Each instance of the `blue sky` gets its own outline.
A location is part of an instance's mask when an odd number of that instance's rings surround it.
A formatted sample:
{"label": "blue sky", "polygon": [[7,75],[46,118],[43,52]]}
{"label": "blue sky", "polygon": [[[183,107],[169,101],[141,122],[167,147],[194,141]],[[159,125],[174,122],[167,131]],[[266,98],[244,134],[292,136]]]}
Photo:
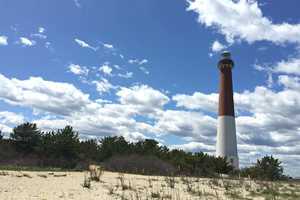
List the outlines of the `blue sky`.
{"label": "blue sky", "polygon": [[238,147],[241,165],[246,167],[260,157],[272,154],[281,159],[288,173],[299,177],[300,149],[300,59],[299,52],[300,42],[299,1],[263,1],[199,0],[188,2],[184,0],[130,0],[101,0],[76,0],[29,1],[2,0],[0,4],[0,16],[2,20],[0,28],[0,127],[7,136],[13,126],[26,121],[36,122],[42,130],[61,128],[69,123],[81,133],[81,138],[92,138],[110,135],[122,135],[129,140],[134,141],[144,138],[154,138],[171,148],[180,148],[190,151],[203,151],[213,154],[215,150],[218,74],[216,64],[222,51],[231,50],[236,64],[233,72],[237,121]]}

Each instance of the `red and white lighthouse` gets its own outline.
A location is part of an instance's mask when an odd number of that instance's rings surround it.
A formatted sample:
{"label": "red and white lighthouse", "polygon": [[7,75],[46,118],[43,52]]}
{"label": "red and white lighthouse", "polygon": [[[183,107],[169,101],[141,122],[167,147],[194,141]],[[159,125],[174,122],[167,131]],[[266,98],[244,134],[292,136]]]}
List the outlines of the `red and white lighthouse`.
{"label": "red and white lighthouse", "polygon": [[234,62],[231,58],[230,52],[223,52],[220,60],[218,66],[220,73],[219,103],[218,120],[217,137],[216,152],[216,156],[221,157],[226,157],[235,169],[239,169],[239,163],[237,149],[236,130],[235,119],[234,106],[233,93],[232,74],[232,70],[234,66]]}

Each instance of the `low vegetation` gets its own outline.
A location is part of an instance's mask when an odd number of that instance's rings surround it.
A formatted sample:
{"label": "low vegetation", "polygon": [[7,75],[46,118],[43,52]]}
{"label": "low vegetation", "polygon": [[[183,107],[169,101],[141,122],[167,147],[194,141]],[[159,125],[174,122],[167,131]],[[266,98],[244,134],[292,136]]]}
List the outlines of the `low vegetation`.
{"label": "low vegetation", "polygon": [[[45,132],[40,131],[35,123],[24,123],[14,128],[9,138],[0,137],[0,169],[24,168],[24,166],[30,169],[41,169],[72,170],[86,170],[91,162],[103,166],[91,172],[90,177],[92,181],[99,181],[103,171],[103,167],[107,170],[123,173],[131,173],[147,175],[161,175],[166,176],[167,184],[173,188],[176,184],[172,177],[177,176],[210,177],[219,177],[220,174],[228,174],[234,177],[240,176],[260,180],[268,180],[273,181],[287,179],[283,174],[283,169],[279,160],[271,156],[267,156],[257,161],[256,165],[239,171],[234,171],[225,158],[211,156],[202,152],[193,153],[175,149],[171,150],[164,146],[159,145],[156,140],[148,139],[134,143],[128,142],[122,137],[105,137],[99,140],[80,140],[77,132],[70,126],[55,131]],[[191,187],[189,191],[193,191]]]}

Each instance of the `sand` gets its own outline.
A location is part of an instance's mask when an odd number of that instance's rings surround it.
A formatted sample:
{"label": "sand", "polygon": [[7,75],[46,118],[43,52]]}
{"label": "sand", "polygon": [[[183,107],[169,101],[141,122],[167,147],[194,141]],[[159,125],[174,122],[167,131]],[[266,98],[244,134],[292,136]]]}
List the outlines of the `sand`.
{"label": "sand", "polygon": [[[280,191],[287,194],[282,199],[300,199],[300,188],[298,184],[282,183],[278,184],[266,183],[258,183],[248,180],[229,180],[179,177],[175,178],[170,177],[148,176],[135,175],[106,172],[102,175],[100,182],[91,181],[91,188],[83,188],[84,177],[88,176],[87,172],[28,172],[2,171],[0,174],[0,200],[65,200],[69,199],[82,200],[100,200],[123,199],[135,200],[144,199],[171,199],[178,200],[201,199],[256,199],[254,200],[266,199],[269,195],[263,187],[273,188],[273,191]],[[281,199],[281,194],[279,194],[277,199]]]}

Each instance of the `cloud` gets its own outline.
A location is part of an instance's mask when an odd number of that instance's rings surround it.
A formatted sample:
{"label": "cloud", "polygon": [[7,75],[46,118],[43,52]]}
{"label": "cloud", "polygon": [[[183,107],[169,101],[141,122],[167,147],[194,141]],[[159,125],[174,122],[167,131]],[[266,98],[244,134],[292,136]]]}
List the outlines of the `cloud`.
{"label": "cloud", "polygon": [[79,0],[73,0],[75,5],[77,8],[81,8],[81,5]]}
{"label": "cloud", "polygon": [[287,88],[292,89],[296,89],[294,90],[300,89],[300,78],[298,77],[293,77],[285,75],[282,75],[278,77],[278,81],[280,85],[282,85]]}
{"label": "cloud", "polygon": [[39,33],[34,33],[36,34],[31,34],[31,37],[34,37],[42,39],[47,39],[47,36]]}
{"label": "cloud", "polygon": [[294,58],[287,60],[288,61],[283,60],[277,63],[273,68],[273,72],[279,73],[283,73],[290,74],[300,75],[300,58]]}
{"label": "cloud", "polygon": [[45,33],[46,29],[42,27],[39,27],[38,30],[38,32],[30,35],[32,36],[30,37],[35,37],[41,39],[47,39],[47,35],[45,35]]}
{"label": "cloud", "polygon": [[8,45],[8,37],[6,36],[2,36],[4,35],[0,36],[0,46],[4,46]]}
{"label": "cloud", "polygon": [[254,0],[241,0],[237,1],[227,0],[192,0],[187,2],[189,2],[189,6],[187,10],[196,12],[198,15],[198,22],[208,27],[216,28],[220,33],[224,35],[229,43],[232,43],[236,40],[243,40],[252,43],[258,41],[268,41],[276,44],[293,43],[300,44],[300,24],[290,24],[286,22],[275,24],[268,18],[263,15],[262,11],[259,7],[258,2]]}
{"label": "cloud", "polygon": [[214,152],[215,150],[215,148],[213,146],[204,144],[205,143],[197,142],[191,142],[187,143],[178,145],[170,145],[170,149],[181,149],[188,152],[206,152],[206,153],[210,152]]}
{"label": "cloud", "polygon": [[0,89],[0,99],[5,101],[7,103],[14,105],[29,107],[34,109],[48,113],[52,113],[60,115],[69,115],[75,112],[78,112],[86,108],[86,104],[90,104],[89,95],[83,93],[72,85],[68,83],[62,83],[58,82],[46,81],[39,77],[31,77],[26,80],[21,80],[14,78],[10,79],[5,77],[4,75],[0,74],[0,83],[2,87]]}
{"label": "cloud", "polygon": [[217,52],[219,52],[227,48],[226,46],[222,44],[218,41],[217,40],[213,42],[212,47],[211,46],[212,51],[216,53]]}
{"label": "cloud", "polygon": [[[190,151],[197,151],[214,152],[217,120],[213,112],[217,112],[218,95],[214,93],[205,94],[198,91],[191,95],[179,94],[173,96],[172,100],[176,102],[177,107],[171,110],[169,106],[170,98],[162,92],[146,85],[137,85],[130,87],[120,87],[112,85],[107,79],[92,82],[100,93],[117,90],[115,95],[119,98],[115,101],[91,99],[89,95],[84,93],[73,85],[68,83],[48,81],[38,77],[31,77],[25,80],[10,78],[0,75],[0,99],[9,104],[33,109],[43,115],[51,115],[55,117],[44,117],[36,116],[35,121],[43,130],[61,128],[67,125],[71,125],[81,133],[81,137],[94,137],[116,135],[124,136],[128,139],[138,140],[147,136],[152,138],[173,135],[179,137],[188,143],[177,145],[172,145],[171,148],[179,148]],[[253,91],[245,91],[235,94],[235,98],[237,130],[240,158],[243,165],[249,164],[249,154],[253,159],[268,154],[274,154],[274,156],[283,158],[292,156],[299,161],[300,144],[299,140],[300,136],[300,81],[298,76],[280,75],[274,84],[280,85],[280,89],[274,90],[261,86],[256,87]],[[11,127],[25,119],[23,117],[2,111],[0,115],[0,128],[7,131],[11,131]],[[294,162],[290,159],[285,159],[285,164],[289,164],[288,170],[297,171],[290,163]],[[213,113],[210,117],[207,112]]]}
{"label": "cloud", "polygon": [[51,42],[47,42],[49,41],[45,42],[45,46],[44,44],[45,48],[46,48],[50,50],[50,52],[54,52],[55,51],[51,44]]}
{"label": "cloud", "polygon": [[9,134],[12,133],[14,127],[25,122],[25,119],[23,115],[22,114],[18,114],[13,112],[5,111],[0,111],[0,130],[4,136],[9,137]]}
{"label": "cloud", "polygon": [[148,63],[148,60],[146,59],[141,60],[137,59],[131,59],[127,61],[129,62],[128,63],[132,64],[136,64],[141,65]]}
{"label": "cloud", "polygon": [[145,107],[154,108],[162,108],[165,104],[169,102],[169,99],[165,94],[146,85],[138,85],[130,88],[123,87],[115,94],[120,97],[119,98],[121,104],[132,105],[141,105]]}
{"label": "cloud", "polygon": [[[300,80],[298,76],[280,75],[274,84],[281,85],[280,89],[273,90],[263,86],[258,86],[252,91],[245,91],[234,94],[238,143],[238,149],[242,166],[248,165],[256,159],[268,154],[281,158],[293,156],[297,159],[300,159],[299,155],[300,137],[300,99]],[[216,123],[215,118],[211,119],[204,115],[200,117],[196,114],[192,115],[188,112],[192,113],[197,111],[210,112],[213,116],[217,114],[218,104],[218,94],[214,93],[206,94],[200,92],[196,92],[191,95],[186,95],[182,94],[174,95],[172,99],[176,102],[176,106],[187,109],[188,114],[182,114],[182,112],[170,114],[166,117],[160,117],[155,127],[160,127],[161,132],[171,133],[181,137],[190,137],[190,142],[175,146],[187,150],[197,151],[199,149],[205,150],[209,152],[213,150],[215,142],[214,139],[216,135]],[[291,166],[291,159],[285,159],[285,164],[289,173],[295,172],[300,168]],[[204,125],[211,125],[204,127],[197,127],[197,124]],[[209,146],[209,148],[201,147],[202,143]],[[205,121],[201,121],[205,117],[211,120]],[[250,154],[253,159],[246,159]],[[205,137],[206,134],[211,134],[211,137]],[[182,115],[191,115],[189,116],[179,117]],[[163,121],[163,125],[159,125]],[[164,118],[168,120],[161,120]]]}
{"label": "cloud", "polygon": [[[300,105],[300,82],[299,77],[279,76],[278,83],[284,87],[281,91],[274,91],[265,87],[261,86],[256,87],[254,91],[245,91],[241,93],[235,93],[234,96],[237,119],[237,128],[240,140],[248,144],[255,145],[275,146],[279,145],[288,146],[295,142],[295,139],[300,136],[300,109],[298,109]],[[217,112],[217,93],[205,94],[197,92],[192,95],[174,95],[173,100],[177,102],[177,106],[186,108],[192,110],[200,110],[212,112]]]}
{"label": "cloud", "polygon": [[182,107],[193,110],[201,110],[211,112],[216,112],[218,104],[218,96],[220,96],[216,93],[206,94],[204,94],[200,92],[196,92],[192,95],[179,94],[175,95],[174,95],[172,99],[176,102],[176,106],[178,107]]}
{"label": "cloud", "polygon": [[192,138],[193,141],[202,142],[207,143],[205,144],[215,145],[216,125],[216,119],[202,114],[197,112],[188,111],[170,110],[165,111],[161,112],[155,117],[157,121],[154,126],[158,133],[163,134],[171,134],[187,138]]}
{"label": "cloud", "polygon": [[109,66],[106,64],[102,65],[99,69],[99,71],[100,71],[106,75],[112,75],[112,71],[113,69]]}
{"label": "cloud", "polygon": [[91,49],[95,51],[97,51],[97,48],[90,45],[84,41],[77,38],[74,39],[74,40],[77,44],[83,48],[87,48]]}
{"label": "cloud", "polygon": [[118,70],[121,70],[121,67],[118,65],[114,65],[113,67]]}
{"label": "cloud", "polygon": [[39,33],[43,34],[45,32],[45,28],[41,27],[39,27],[38,30]]}
{"label": "cloud", "polygon": [[[211,119],[204,117],[198,113],[192,112],[188,114],[190,112],[172,111],[164,111],[163,108],[170,100],[165,94],[146,85],[135,86],[128,88],[123,87],[118,90],[116,94],[119,98],[119,103],[106,102],[95,100],[91,100],[87,94],[85,94],[71,84],[48,81],[38,77],[32,77],[26,80],[10,79],[0,74],[0,83],[2,86],[0,90],[0,99],[10,104],[31,108],[41,114],[52,115],[56,117],[39,118],[33,121],[44,130],[60,128],[66,125],[72,125],[84,136],[97,136],[122,135],[129,139],[135,139],[144,138],[146,134],[177,134],[183,136],[196,136],[200,138],[196,133],[199,129],[204,134],[209,134],[210,131],[207,132],[206,127],[212,126],[208,123]],[[111,85],[106,79],[102,79],[94,82],[99,92],[105,92],[118,87]],[[140,116],[146,119],[155,120],[153,124],[145,122],[139,122],[135,120],[135,116]],[[192,121],[185,122],[186,117],[193,117]],[[11,117],[10,121],[21,122],[22,118],[15,120]],[[177,127],[178,132],[174,131],[173,126]],[[198,128],[192,131],[189,127]],[[173,132],[166,132],[169,130]]]}
{"label": "cloud", "polygon": [[3,124],[18,125],[24,122],[25,120],[24,121],[24,116],[20,114],[12,113],[14,112],[4,111],[0,111],[0,123]]}
{"label": "cloud", "polygon": [[108,49],[113,50],[114,48],[115,47],[111,44],[103,43],[103,47]]}
{"label": "cloud", "polygon": [[20,37],[19,39],[19,43],[23,45],[24,46],[30,47],[35,45],[37,43],[33,40],[31,40],[25,37]]}
{"label": "cloud", "polygon": [[[85,94],[71,84],[48,81],[38,77],[32,77],[26,80],[20,80],[14,78],[10,79],[0,74],[0,83],[2,86],[0,90],[0,99],[10,104],[30,108],[46,116],[32,120],[43,130],[61,128],[67,125],[72,125],[76,130],[80,131],[82,137],[118,135],[122,135],[129,139],[136,139],[144,137],[144,133],[151,129],[151,125],[141,122],[137,122],[133,116],[138,113],[131,105],[127,105],[99,102],[96,100],[91,100],[87,94]],[[4,131],[11,131],[11,127],[12,123],[22,123],[23,117],[4,111],[0,113],[0,127]],[[50,115],[54,117],[47,117]],[[108,82],[104,80],[102,82]]]}
{"label": "cloud", "polygon": [[133,77],[133,73],[131,72],[127,72],[124,74],[120,74],[119,72],[118,76],[124,78],[128,79]]}
{"label": "cloud", "polygon": [[145,68],[146,67],[140,66],[139,69],[144,73],[148,75],[149,74],[151,73]]}
{"label": "cloud", "polygon": [[145,67],[143,66],[141,66],[149,62],[147,59],[141,59],[143,60],[135,59],[131,59],[127,61],[129,62],[128,63],[132,64],[136,64],[139,65],[139,69],[145,74],[148,74],[146,75],[150,74],[149,70]]}
{"label": "cloud", "polygon": [[87,76],[89,72],[89,69],[87,67],[74,64],[70,64],[68,67],[69,71],[74,74],[77,75],[82,75]]}
{"label": "cloud", "polygon": [[107,79],[103,78],[99,81],[92,81],[92,83],[96,85],[96,87],[97,91],[101,94],[107,92],[109,92],[111,89],[115,89],[116,87],[117,86],[113,86]]}

